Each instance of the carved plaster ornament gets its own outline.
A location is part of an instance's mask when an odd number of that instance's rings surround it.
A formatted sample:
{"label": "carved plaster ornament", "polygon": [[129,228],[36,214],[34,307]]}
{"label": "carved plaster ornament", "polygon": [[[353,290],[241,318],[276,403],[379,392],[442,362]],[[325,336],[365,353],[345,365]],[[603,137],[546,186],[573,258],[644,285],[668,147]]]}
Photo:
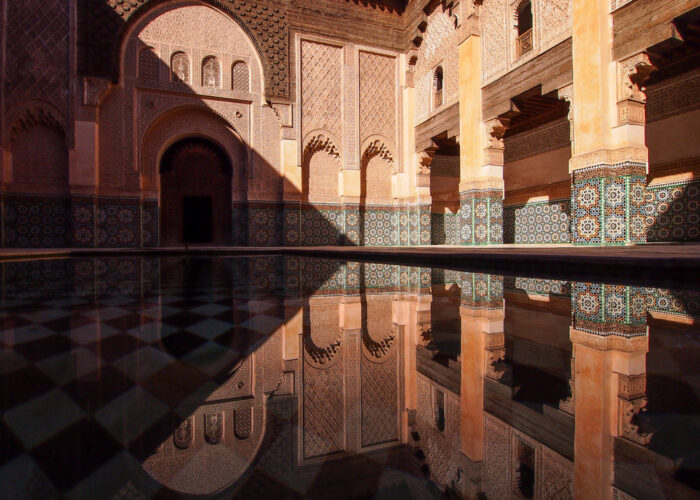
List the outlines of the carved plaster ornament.
{"label": "carved plaster ornament", "polygon": [[434,146],[421,152],[419,158],[419,168],[418,175],[430,175],[431,169],[431,165],[435,154],[437,150]]}
{"label": "carved plaster ornament", "polygon": [[331,138],[322,134],[319,134],[312,137],[307,144],[304,151],[304,156],[320,151],[323,151],[336,158],[340,158],[340,153],[338,149]]}
{"label": "carved plaster ornament", "polygon": [[304,344],[306,352],[312,364],[321,367],[329,365],[340,351],[341,343],[340,333],[327,330],[324,332],[314,332],[305,336]]}
{"label": "carved plaster ornament", "polygon": [[368,330],[363,331],[362,339],[363,343],[363,349],[369,356],[378,360],[381,359],[389,353],[395,342],[398,331],[398,325],[392,323],[391,331],[388,333],[383,335],[379,335],[375,332],[373,336]]}
{"label": "carved plaster ornament", "polygon": [[205,414],[204,418],[205,436],[205,441],[209,444],[215,445],[221,442],[223,431],[223,413]]}
{"label": "carved plaster ornament", "polygon": [[189,58],[184,52],[180,52],[173,55],[171,64],[173,73],[176,77],[178,81],[185,83],[189,83]]}
{"label": "carved plaster ornament", "polygon": [[646,53],[640,53],[625,60],[620,63],[620,73],[621,99],[634,99],[642,102],[646,102],[646,89],[644,85],[656,68],[654,66]]}
{"label": "carved plaster ornament", "polygon": [[112,85],[110,81],[102,78],[86,77],[83,80],[83,104],[89,106],[99,106],[103,100],[110,92],[112,88]]}
{"label": "carved plaster ornament", "polygon": [[510,120],[505,118],[496,118],[485,122],[487,145],[488,148],[495,149],[504,149],[504,136],[510,123]]}
{"label": "carved plaster ornament", "polygon": [[21,134],[27,132],[37,125],[43,125],[64,134],[65,132],[61,119],[50,110],[38,105],[24,111],[12,124],[9,135],[10,144],[13,144]]}
{"label": "carved plaster ornament", "polygon": [[382,140],[378,139],[369,143],[365,149],[364,155],[363,155],[365,159],[369,159],[375,156],[377,156],[386,161],[392,165],[394,165],[393,157],[390,151]]}
{"label": "carved plaster ornament", "polygon": [[492,349],[486,351],[486,376],[491,379],[496,381],[500,381],[506,371],[505,354],[505,347],[500,349]]}

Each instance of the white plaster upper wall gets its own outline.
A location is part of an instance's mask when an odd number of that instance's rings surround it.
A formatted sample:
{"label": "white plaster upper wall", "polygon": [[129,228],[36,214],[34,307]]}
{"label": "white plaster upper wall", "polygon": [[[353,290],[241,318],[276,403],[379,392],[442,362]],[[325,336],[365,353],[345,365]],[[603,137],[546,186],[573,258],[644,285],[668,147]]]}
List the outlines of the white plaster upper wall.
{"label": "white plaster upper wall", "polygon": [[657,165],[663,164],[684,159],[700,158],[700,141],[698,135],[697,125],[700,121],[700,109],[652,122],[646,125],[646,144],[648,148],[650,165],[652,169]]}
{"label": "white plaster upper wall", "polygon": [[167,11],[159,9],[151,14],[137,26],[131,36],[148,45],[162,45],[159,55],[162,62],[169,66],[171,54],[183,50],[188,53],[192,67],[193,83],[197,82],[196,78],[203,58],[212,54],[221,59],[223,82],[230,78],[230,65],[238,56],[251,63],[251,93],[262,94],[262,65],[258,54],[252,42],[240,26],[225,14],[205,5],[184,5],[179,7],[169,7]]}
{"label": "white plaster upper wall", "polygon": [[516,10],[521,0],[492,0],[483,4],[480,12],[482,52],[482,84],[487,84],[495,80],[504,74],[554,46],[571,36],[572,28],[571,16],[572,0],[532,0],[533,18],[533,50],[526,55],[516,60],[515,55],[515,41]]}

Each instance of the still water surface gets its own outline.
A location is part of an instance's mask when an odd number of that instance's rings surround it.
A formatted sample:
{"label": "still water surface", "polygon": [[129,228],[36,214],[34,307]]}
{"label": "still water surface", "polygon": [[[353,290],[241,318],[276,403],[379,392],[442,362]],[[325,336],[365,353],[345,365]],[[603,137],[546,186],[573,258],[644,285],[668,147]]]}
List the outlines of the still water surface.
{"label": "still water surface", "polygon": [[393,265],[268,256],[199,259],[121,257],[2,263],[2,309],[0,313],[0,498],[175,498],[192,495],[268,498],[696,498],[700,491],[700,369],[699,294],[689,291],[511,277]]}

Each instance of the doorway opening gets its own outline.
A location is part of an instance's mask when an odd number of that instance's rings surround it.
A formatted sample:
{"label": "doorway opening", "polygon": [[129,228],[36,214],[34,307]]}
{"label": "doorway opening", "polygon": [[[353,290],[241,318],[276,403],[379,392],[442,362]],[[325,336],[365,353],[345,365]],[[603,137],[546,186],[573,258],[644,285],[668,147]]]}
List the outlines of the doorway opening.
{"label": "doorway opening", "polygon": [[219,146],[212,142],[201,138],[190,138],[176,142],[165,153],[160,165],[161,181],[161,241],[163,245],[199,244],[204,245],[231,245],[232,227],[232,169],[228,156]]}

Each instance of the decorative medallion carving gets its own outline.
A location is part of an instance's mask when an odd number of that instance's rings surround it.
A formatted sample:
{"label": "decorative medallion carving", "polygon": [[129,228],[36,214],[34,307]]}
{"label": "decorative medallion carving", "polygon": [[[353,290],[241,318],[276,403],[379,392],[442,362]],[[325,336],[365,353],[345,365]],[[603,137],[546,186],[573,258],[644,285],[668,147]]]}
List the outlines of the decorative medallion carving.
{"label": "decorative medallion carving", "polygon": [[176,52],[171,59],[171,81],[184,83],[190,84],[190,61],[188,55],[183,52]]}
{"label": "decorative medallion carving", "polygon": [[215,445],[220,443],[223,435],[223,412],[208,414],[204,414],[204,430],[205,440],[208,444]]}
{"label": "decorative medallion carving", "polygon": [[183,450],[188,448],[192,445],[194,434],[193,430],[194,424],[194,417],[190,416],[179,424],[175,429],[173,436],[173,442],[176,448]]}

